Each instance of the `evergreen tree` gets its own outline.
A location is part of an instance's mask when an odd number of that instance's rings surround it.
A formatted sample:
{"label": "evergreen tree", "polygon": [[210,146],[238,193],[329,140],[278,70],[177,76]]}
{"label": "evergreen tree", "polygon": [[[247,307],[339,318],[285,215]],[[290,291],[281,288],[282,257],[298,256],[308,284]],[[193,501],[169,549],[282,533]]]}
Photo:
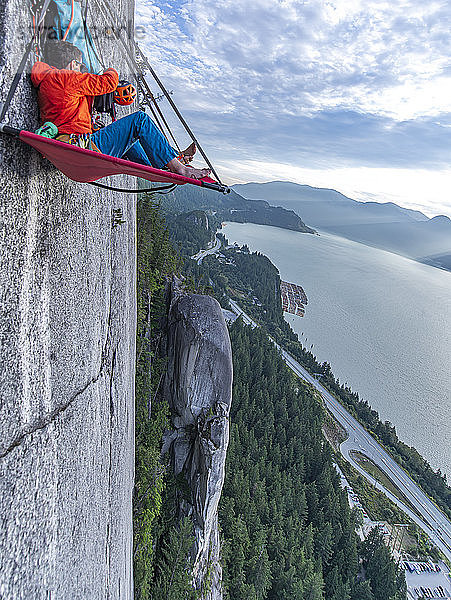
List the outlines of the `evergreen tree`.
{"label": "evergreen tree", "polygon": [[363,582],[359,582],[354,585],[351,596],[351,600],[374,600],[374,596],[371,590],[370,581],[365,581]]}
{"label": "evergreen tree", "polygon": [[384,542],[381,534],[376,527],[370,533],[362,545],[362,552],[363,566],[366,578],[370,584],[371,590],[375,600],[406,600],[407,595],[407,591],[404,572],[398,569],[395,564],[387,547]]}
{"label": "evergreen tree", "polygon": [[191,582],[192,565],[189,559],[189,551],[193,543],[192,523],[187,516],[178,525],[171,528],[168,539],[163,548],[163,559],[159,566],[160,571],[150,596],[150,600],[195,600],[195,592]]}
{"label": "evergreen tree", "polygon": [[223,561],[226,593],[229,600],[255,599],[260,600],[310,600],[336,599],[347,600],[357,572],[356,543],[350,511],[333,466],[330,454],[324,447],[322,432],[322,408],[306,386],[294,380],[277,351],[260,329],[252,330],[237,321],[231,329],[234,364],[234,384],[231,417],[231,434],[226,466],[226,477],[220,508],[220,521],[224,532]]}

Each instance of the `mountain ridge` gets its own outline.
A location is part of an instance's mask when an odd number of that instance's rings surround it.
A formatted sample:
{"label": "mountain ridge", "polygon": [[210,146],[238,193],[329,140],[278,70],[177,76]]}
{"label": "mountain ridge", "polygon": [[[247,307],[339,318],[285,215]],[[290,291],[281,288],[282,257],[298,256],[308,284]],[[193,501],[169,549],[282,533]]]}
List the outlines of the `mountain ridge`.
{"label": "mountain ridge", "polygon": [[439,215],[429,218],[420,211],[404,208],[394,203],[360,202],[347,197],[337,191],[326,188],[319,188],[288,182],[269,182],[261,184],[255,183],[232,185],[235,191],[248,199],[263,199],[274,205],[279,205],[287,209],[294,210],[307,225],[339,236],[405,256],[444,269],[444,261],[439,258],[451,254],[451,219],[445,215]]}
{"label": "mountain ridge", "polygon": [[289,202],[294,201],[298,203],[312,201],[331,202],[333,200],[350,204],[356,207],[365,208],[374,208],[378,210],[386,209],[400,211],[402,215],[410,217],[416,220],[430,220],[427,216],[420,211],[403,207],[393,202],[379,202],[371,201],[365,202],[356,200],[345,195],[331,188],[321,188],[292,182],[280,181],[274,181],[262,183],[251,182],[244,184],[235,184],[231,188],[248,200],[265,200],[271,202],[274,197],[274,193],[284,194],[284,202]]}

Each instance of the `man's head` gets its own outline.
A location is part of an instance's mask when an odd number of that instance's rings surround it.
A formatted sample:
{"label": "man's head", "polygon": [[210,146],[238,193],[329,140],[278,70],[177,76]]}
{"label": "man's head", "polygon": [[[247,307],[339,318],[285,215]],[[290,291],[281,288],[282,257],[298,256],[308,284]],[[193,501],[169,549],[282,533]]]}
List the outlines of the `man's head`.
{"label": "man's head", "polygon": [[70,43],[65,41],[54,41],[48,50],[48,61],[50,65],[60,69],[67,69],[79,71],[82,64],[82,53],[77,47]]}

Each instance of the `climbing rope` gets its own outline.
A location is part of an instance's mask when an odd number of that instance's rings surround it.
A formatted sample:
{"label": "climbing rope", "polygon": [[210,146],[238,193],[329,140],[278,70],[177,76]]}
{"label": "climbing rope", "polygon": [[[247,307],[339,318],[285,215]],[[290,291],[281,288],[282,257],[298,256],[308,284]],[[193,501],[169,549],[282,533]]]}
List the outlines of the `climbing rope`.
{"label": "climbing rope", "polygon": [[62,41],[66,41],[69,31],[73,22],[74,16],[74,0],[72,0],[71,9],[71,15],[70,20],[68,24],[67,28],[62,38]]}

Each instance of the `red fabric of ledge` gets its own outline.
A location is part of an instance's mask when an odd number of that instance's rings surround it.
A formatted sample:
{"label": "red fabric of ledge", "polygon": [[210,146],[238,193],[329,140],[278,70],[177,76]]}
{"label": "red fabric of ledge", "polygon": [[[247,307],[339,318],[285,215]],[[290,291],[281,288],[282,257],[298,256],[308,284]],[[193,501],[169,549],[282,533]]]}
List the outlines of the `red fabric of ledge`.
{"label": "red fabric of ledge", "polygon": [[206,177],[201,180],[186,177],[137,163],[88,150],[22,130],[20,134],[20,139],[40,152],[63,173],[72,180],[85,183],[95,181],[107,176],[122,174],[138,177],[154,182],[182,184],[188,183],[193,185],[202,186],[202,181],[216,183],[213,179]]}

